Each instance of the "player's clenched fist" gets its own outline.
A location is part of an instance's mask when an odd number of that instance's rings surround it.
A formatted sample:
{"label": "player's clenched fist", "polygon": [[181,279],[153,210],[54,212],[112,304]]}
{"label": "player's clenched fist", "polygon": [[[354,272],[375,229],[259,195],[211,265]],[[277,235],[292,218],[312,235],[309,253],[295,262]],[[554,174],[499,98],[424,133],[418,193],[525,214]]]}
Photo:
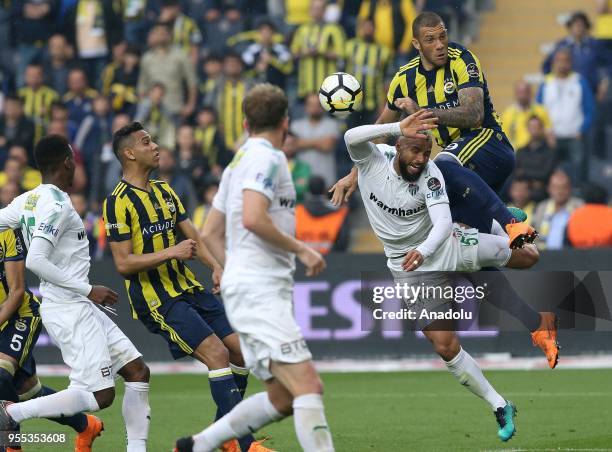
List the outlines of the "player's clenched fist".
{"label": "player's clenched fist", "polygon": [[182,241],[178,244],[172,247],[173,255],[172,257],[179,260],[188,260],[193,258],[197,251],[197,243],[193,240],[187,239]]}
{"label": "player's clenched fist", "polygon": [[94,285],[91,290],[88,297],[91,301],[97,304],[107,306],[116,304],[118,300],[118,294],[110,288],[104,286]]}
{"label": "player's clenched fist", "polygon": [[297,254],[298,259],[305,265],[306,269],[306,276],[316,276],[327,267],[324,259],[320,253],[313,249],[303,244]]}

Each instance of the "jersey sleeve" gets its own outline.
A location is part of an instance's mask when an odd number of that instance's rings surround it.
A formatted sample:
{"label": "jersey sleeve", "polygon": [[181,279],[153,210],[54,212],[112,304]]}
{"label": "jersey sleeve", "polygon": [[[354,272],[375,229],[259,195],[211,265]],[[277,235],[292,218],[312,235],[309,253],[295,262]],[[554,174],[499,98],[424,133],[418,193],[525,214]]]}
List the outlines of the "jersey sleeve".
{"label": "jersey sleeve", "polygon": [[420,178],[420,192],[425,195],[425,201],[428,208],[434,205],[442,203],[448,204],[449,202],[445,186],[445,182],[441,172],[434,162],[430,161],[423,177]]}
{"label": "jersey sleeve", "polygon": [[23,250],[23,244],[19,235],[13,230],[8,230],[4,232],[3,231],[2,236],[4,248],[4,261],[20,261],[25,258]]}
{"label": "jersey sleeve", "polygon": [[177,209],[177,224],[189,218],[186,210],[182,202],[176,193],[169,184],[164,183],[164,187],[171,195],[173,199]]}
{"label": "jersey sleeve", "polygon": [[13,229],[19,226],[21,211],[19,207],[21,201],[18,196],[7,206],[1,209],[0,210],[0,231],[8,229]]}
{"label": "jersey sleeve", "polygon": [[216,194],[213,199],[212,206],[217,210],[225,214],[226,211],[230,173],[231,170],[228,166],[224,171],[222,175],[218,190]]}
{"label": "jersey sleeve", "polygon": [[103,209],[103,218],[105,226],[106,234],[110,242],[119,242],[131,239],[131,216],[128,210],[128,206],[124,199],[113,196],[108,196],[104,202]]}
{"label": "jersey sleeve", "polygon": [[397,72],[390,83],[389,88],[387,94],[387,107],[394,111],[401,111],[394,104],[395,100],[401,98],[408,97],[408,89],[406,80],[406,76],[401,72]]}
{"label": "jersey sleeve", "polygon": [[476,56],[468,50],[466,49],[456,59],[451,62],[451,69],[456,76],[457,85],[457,89],[459,89],[470,87],[484,87],[484,79],[481,67],[480,62]]}
{"label": "jersey sleeve", "polygon": [[70,204],[63,202],[49,200],[43,203],[39,202],[36,208],[35,215],[35,223],[32,238],[41,237],[48,241],[55,247],[59,239],[64,232],[70,212]]}
{"label": "jersey sleeve", "polygon": [[282,160],[279,154],[270,152],[266,152],[249,162],[248,168],[245,172],[242,186],[242,190],[251,190],[256,191],[264,195],[271,201],[274,199],[274,192],[278,186],[280,175],[280,167]]}

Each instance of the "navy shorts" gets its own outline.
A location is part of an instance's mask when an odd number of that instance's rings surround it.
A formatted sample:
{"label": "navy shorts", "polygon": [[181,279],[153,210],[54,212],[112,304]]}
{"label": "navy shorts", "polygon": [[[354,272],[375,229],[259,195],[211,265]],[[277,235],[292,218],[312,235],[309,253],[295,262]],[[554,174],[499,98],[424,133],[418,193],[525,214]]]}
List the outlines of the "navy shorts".
{"label": "navy shorts", "polygon": [[174,359],[178,359],[188,355],[192,355],[201,342],[209,336],[215,334],[221,339],[233,332],[226,315],[224,307],[218,298],[206,290],[196,290],[192,293],[186,291],[178,297],[163,302],[157,309],[146,312],[137,312],[139,318],[150,332],[163,336],[168,343],[170,351]]}
{"label": "navy shorts", "polygon": [[453,154],[461,163],[465,167],[474,171],[497,193],[501,190],[504,184],[514,171],[515,163],[515,151],[504,133],[493,129],[478,129],[465,134],[444,148],[442,152]]}
{"label": "navy shorts", "polygon": [[36,368],[33,356],[32,351],[38,339],[42,326],[41,320],[40,316],[22,317],[15,313],[7,322],[5,326],[0,332],[0,353],[6,354],[17,361],[20,373],[29,376],[36,374]]}

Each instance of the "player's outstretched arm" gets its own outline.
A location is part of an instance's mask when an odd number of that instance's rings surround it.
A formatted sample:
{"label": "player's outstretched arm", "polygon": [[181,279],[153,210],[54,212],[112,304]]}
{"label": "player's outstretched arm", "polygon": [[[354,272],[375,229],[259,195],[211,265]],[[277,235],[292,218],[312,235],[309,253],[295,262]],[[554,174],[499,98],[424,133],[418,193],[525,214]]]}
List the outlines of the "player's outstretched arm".
{"label": "player's outstretched arm", "polygon": [[217,209],[213,207],[207,216],[200,235],[205,245],[206,245],[210,252],[221,266],[225,266],[225,214]]}
{"label": "player's outstretched arm", "polygon": [[171,259],[185,260],[190,259],[195,255],[196,251],[197,243],[191,239],[187,239],[176,245],[157,252],[142,254],[133,254],[132,241],[128,239],[118,242],[110,242],[110,246],[114,262],[118,272],[125,277],[145,271],[151,270]]}
{"label": "player's outstretched arm", "polygon": [[306,276],[314,276],[321,272],[326,266],[324,259],[319,253],[293,237],[279,230],[273,222],[268,212],[270,201],[266,196],[257,191],[246,189],[243,192],[243,215],[242,219],[244,228],[253,233],[263,240],[280,249],[294,253],[298,258],[306,267]]}
{"label": "player's outstretched arm", "polygon": [[25,291],[25,263],[22,257],[21,260],[6,260],[4,264],[5,270],[6,280],[8,288],[8,293],[6,299],[0,308],[0,325],[1,325],[13,316],[14,313],[18,310],[22,303]]}

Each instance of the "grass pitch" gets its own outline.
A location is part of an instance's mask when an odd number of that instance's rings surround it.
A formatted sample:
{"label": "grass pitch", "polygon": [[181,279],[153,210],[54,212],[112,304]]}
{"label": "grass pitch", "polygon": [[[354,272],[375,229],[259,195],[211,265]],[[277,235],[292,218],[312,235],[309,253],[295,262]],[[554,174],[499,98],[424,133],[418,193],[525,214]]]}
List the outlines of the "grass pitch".
{"label": "grass pitch", "polygon": [[[474,396],[446,372],[349,373],[323,374],[327,416],[334,438],[336,450],[349,452],[489,450],[512,449],[527,450],[560,449],[612,449],[612,370],[558,370],[551,371],[490,371],[485,374],[501,394],[518,406],[517,435],[506,444],[497,440],[495,420],[487,404]],[[169,452],[177,437],[197,432],[211,422],[215,411],[205,375],[153,375],[150,396],[152,416],[148,451],[153,452]],[[121,413],[121,395],[124,387],[119,382],[114,406],[97,414],[105,421],[105,432],[94,444],[95,452],[116,452],[124,450],[124,429]],[[266,427],[262,433],[273,437],[265,444],[281,452],[300,450],[294,435],[292,418]],[[70,443],[62,446],[24,444],[24,452],[70,450],[74,436],[71,430],[45,420],[34,420],[23,423],[22,432],[67,432]],[[42,378],[43,383],[58,389],[65,387],[67,379],[61,378]],[[253,393],[261,389],[261,384],[252,378],[248,392]]]}

